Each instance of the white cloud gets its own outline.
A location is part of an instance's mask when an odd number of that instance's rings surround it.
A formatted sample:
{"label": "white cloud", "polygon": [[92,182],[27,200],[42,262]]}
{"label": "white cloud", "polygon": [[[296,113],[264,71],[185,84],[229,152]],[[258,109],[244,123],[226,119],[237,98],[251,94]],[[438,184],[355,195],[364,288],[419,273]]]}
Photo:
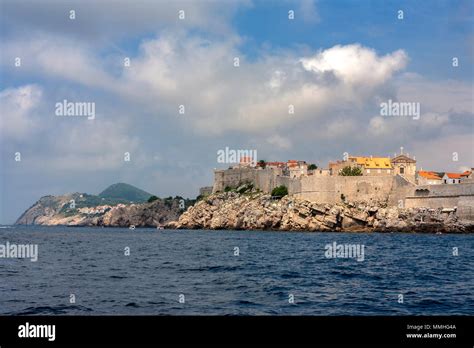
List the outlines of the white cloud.
{"label": "white cloud", "polygon": [[409,101],[420,102],[422,114],[429,112],[435,112],[440,114],[445,113],[465,113],[472,114],[474,109],[474,102],[472,85],[465,82],[453,80],[435,81],[431,81],[417,74],[411,73],[404,74],[397,78],[394,83],[397,88],[397,96],[400,101]]}
{"label": "white cloud", "polygon": [[[471,87],[460,82],[450,81],[434,83],[414,74],[395,75],[403,70],[408,60],[406,53],[400,50],[381,56],[371,49],[357,44],[333,47],[308,56],[298,57],[297,52],[281,51],[275,54],[265,54],[255,61],[248,61],[239,49],[240,38],[234,35],[225,40],[211,39],[178,31],[162,33],[158,38],[144,40],[136,56],[131,57],[131,66],[117,74],[117,66],[109,67],[88,45],[71,43],[60,39],[52,39],[48,36],[30,43],[26,41],[6,44],[8,54],[21,50],[28,58],[28,64],[22,67],[25,73],[37,73],[43,77],[70,81],[87,88],[101,89],[154,115],[157,121],[168,120],[185,130],[203,136],[241,134],[244,143],[251,134],[262,134],[267,143],[285,151],[294,146],[293,139],[313,141],[316,135],[321,143],[339,137],[370,143],[370,138],[364,138],[364,132],[380,144],[381,140],[390,145],[389,135],[402,134],[407,138],[430,137],[465,131],[465,124],[472,113]],[[395,100],[421,102],[421,120],[395,118],[371,117],[378,108],[379,101],[389,97]],[[185,104],[186,114],[178,117],[177,109],[180,104]],[[112,139],[119,139],[127,132],[121,128]],[[233,57],[240,57],[240,68],[233,67]],[[287,107],[294,104],[295,114],[289,114]],[[64,64],[64,56],[74,64]],[[60,50],[64,54],[58,61],[57,54]],[[452,113],[466,113],[455,118]],[[126,116],[115,122],[126,122]],[[344,148],[352,148],[349,143]],[[283,128],[285,136],[280,135]],[[117,55],[117,61],[123,58]]]}
{"label": "white cloud", "polygon": [[0,105],[1,109],[0,128],[2,132],[2,135],[8,138],[20,139],[27,136],[38,129],[41,125],[38,119],[34,118],[34,112],[36,107],[40,104],[42,96],[42,90],[38,85],[30,84],[14,88],[9,88],[5,89],[0,92]]}
{"label": "white cloud", "polygon": [[[55,78],[65,79],[90,87],[99,88],[126,98],[163,117],[167,114],[176,115],[178,106],[182,104],[186,106],[186,115],[182,117],[183,127],[189,127],[204,135],[213,135],[239,131],[243,132],[264,133],[281,126],[290,125],[302,120],[320,120],[335,112],[348,109],[357,110],[378,93],[378,89],[391,80],[396,72],[405,66],[408,56],[401,50],[379,57],[374,50],[357,44],[344,46],[339,45],[319,52],[312,56],[299,58],[295,53],[284,52],[264,55],[256,61],[248,61],[238,48],[241,38],[232,36],[225,40],[212,40],[178,31],[162,33],[159,38],[142,41],[138,55],[131,58],[131,66],[118,75],[88,46],[48,37],[36,39],[32,44],[25,41],[6,44],[7,55],[14,56],[16,52],[22,52],[30,61],[22,69],[28,72],[42,74]],[[234,56],[240,58],[240,67],[233,67]],[[288,113],[289,104],[295,107],[294,115]],[[124,57],[118,55],[115,60],[120,63]]]}
{"label": "white cloud", "polygon": [[[107,88],[114,85],[114,79],[109,75],[105,69],[104,64],[93,47],[85,44],[80,44],[62,37],[41,34],[43,35],[33,35],[29,38],[23,38],[7,41],[2,44],[3,54],[5,58],[2,63],[4,64],[3,68],[15,71],[16,74],[29,74],[26,76],[39,76],[45,78],[55,78],[77,83],[89,87],[94,87]],[[22,60],[22,66],[17,68],[12,65],[15,57],[20,57]]]}
{"label": "white cloud", "polygon": [[329,49],[318,52],[315,56],[301,59],[302,64],[305,69],[319,74],[324,73],[333,73],[340,81],[349,86],[359,86],[376,87],[383,83],[393,76],[393,73],[404,68],[407,62],[407,54],[402,50],[398,50],[390,54],[383,56],[378,56],[374,50],[362,46],[358,44],[350,45],[337,45]]}

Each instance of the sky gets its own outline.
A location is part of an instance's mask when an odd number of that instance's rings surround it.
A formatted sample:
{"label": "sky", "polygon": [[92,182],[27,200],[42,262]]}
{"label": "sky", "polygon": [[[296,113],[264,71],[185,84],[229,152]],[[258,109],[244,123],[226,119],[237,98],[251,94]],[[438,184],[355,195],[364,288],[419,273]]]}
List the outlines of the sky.
{"label": "sky", "polygon": [[[0,0],[0,224],[11,224],[41,196],[78,192],[97,194],[114,182],[125,182],[162,197],[178,195],[193,198],[197,196],[199,187],[212,185],[213,169],[229,166],[217,162],[217,152],[226,148],[258,151],[258,159],[277,161],[296,159],[326,167],[329,160],[341,159],[344,153],[363,156],[392,156],[402,148],[417,160],[417,167],[427,170],[460,172],[474,166],[473,70],[474,56],[473,1],[387,1],[365,0],[238,1],[64,0]],[[56,103],[64,101],[94,103],[96,117],[57,116]],[[381,115],[381,104],[390,101],[397,103],[419,103],[420,117]]]}

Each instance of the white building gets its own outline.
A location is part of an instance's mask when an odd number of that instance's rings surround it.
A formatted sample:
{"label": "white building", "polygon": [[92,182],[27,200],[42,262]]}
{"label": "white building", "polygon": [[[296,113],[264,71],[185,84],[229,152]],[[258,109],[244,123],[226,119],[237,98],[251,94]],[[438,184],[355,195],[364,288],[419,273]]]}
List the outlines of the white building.
{"label": "white building", "polygon": [[445,173],[442,179],[442,183],[445,184],[457,184],[461,182],[461,174],[455,173]]}

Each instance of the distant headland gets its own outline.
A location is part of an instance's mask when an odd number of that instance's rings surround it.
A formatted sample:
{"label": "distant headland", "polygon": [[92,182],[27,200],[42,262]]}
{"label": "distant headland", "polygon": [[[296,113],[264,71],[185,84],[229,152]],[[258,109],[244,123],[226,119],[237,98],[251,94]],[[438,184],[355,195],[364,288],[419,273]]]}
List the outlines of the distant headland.
{"label": "distant headland", "polygon": [[54,225],[77,226],[137,227],[158,227],[178,218],[184,210],[196,201],[177,196],[175,197],[160,198],[133,186],[123,183],[118,183],[110,186],[97,195],[93,195],[85,193],[72,193],[59,196],[45,196],[41,198],[23,213],[14,224],[29,225],[41,225],[50,226]]}

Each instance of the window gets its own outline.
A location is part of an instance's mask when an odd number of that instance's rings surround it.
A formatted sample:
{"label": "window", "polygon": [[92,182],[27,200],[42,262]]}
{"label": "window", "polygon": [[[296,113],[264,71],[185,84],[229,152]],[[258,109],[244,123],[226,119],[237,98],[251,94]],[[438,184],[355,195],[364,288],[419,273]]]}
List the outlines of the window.
{"label": "window", "polygon": [[404,170],[405,168],[404,167],[400,167],[400,174],[404,174]]}

